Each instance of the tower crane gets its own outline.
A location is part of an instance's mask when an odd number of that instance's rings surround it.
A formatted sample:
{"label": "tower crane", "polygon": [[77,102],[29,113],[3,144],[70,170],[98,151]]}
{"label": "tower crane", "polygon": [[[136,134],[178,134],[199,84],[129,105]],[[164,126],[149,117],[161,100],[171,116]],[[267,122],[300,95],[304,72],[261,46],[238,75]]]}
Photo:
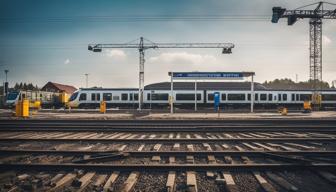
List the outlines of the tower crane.
{"label": "tower crane", "polygon": [[90,44],[88,45],[88,49],[89,51],[98,52],[102,52],[103,49],[118,48],[125,48],[138,49],[139,53],[139,93],[138,95],[139,109],[140,111],[143,103],[144,80],[144,74],[145,54],[145,50],[149,49],[168,48],[218,48],[222,49],[222,53],[225,54],[231,54],[232,52],[232,48],[234,48],[234,44],[230,43],[155,43],[148,40],[142,37],[140,37],[140,39],[138,43],[134,43],[134,41],[130,42],[131,43],[119,44]]}
{"label": "tower crane", "polygon": [[[287,24],[292,25],[299,19],[309,18],[310,32],[309,30],[310,36],[310,80],[313,84],[313,88],[312,103],[315,104],[320,104],[320,95],[319,91],[321,88],[319,84],[321,85],[322,79],[322,19],[336,19],[336,9],[332,10],[325,10],[323,5],[336,5],[336,4],[325,2],[319,2],[317,3],[311,4],[297,8],[293,10],[287,10],[281,7],[273,7],[272,23],[278,23],[280,18],[287,18]],[[317,5],[314,9],[305,9],[308,7],[312,6]]]}

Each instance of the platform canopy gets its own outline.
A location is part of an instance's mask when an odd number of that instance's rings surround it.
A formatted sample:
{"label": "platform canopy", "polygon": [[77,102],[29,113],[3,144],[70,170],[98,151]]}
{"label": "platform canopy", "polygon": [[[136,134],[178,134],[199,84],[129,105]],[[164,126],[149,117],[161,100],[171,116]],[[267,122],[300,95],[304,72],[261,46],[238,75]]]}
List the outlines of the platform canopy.
{"label": "platform canopy", "polygon": [[179,79],[184,80],[241,80],[245,77],[249,77],[255,75],[255,73],[253,72],[169,72],[168,75],[177,80]]}

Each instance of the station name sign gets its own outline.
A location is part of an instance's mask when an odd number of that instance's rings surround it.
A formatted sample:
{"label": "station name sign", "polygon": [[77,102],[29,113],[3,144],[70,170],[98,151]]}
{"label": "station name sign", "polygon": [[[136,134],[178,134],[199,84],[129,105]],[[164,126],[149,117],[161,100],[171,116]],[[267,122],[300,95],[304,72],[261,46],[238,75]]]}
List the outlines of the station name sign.
{"label": "station name sign", "polygon": [[227,80],[234,79],[244,79],[242,78],[248,76],[247,74],[239,72],[171,72],[169,73],[170,77],[173,73],[173,78],[176,79],[191,79],[189,80],[196,79],[205,79],[203,80],[210,79],[229,79]]}

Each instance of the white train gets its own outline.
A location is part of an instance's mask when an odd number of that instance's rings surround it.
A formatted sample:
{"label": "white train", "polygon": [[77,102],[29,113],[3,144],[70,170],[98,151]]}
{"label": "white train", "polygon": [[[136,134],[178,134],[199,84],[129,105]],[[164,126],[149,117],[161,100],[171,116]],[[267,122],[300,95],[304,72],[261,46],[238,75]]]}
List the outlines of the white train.
{"label": "white train", "polygon": [[[197,82],[197,102],[198,106],[210,107],[213,106],[214,100],[214,93],[219,92],[221,96],[220,101],[220,106],[229,106],[233,107],[246,106],[250,105],[251,95],[250,86],[250,82]],[[106,101],[108,107],[133,108],[137,108],[138,102],[138,89],[113,89],[91,88],[89,89],[80,89],[71,96],[69,100],[69,106],[73,108],[86,108],[99,107],[99,105],[102,100]],[[258,107],[270,108],[276,106],[295,106],[302,107],[304,101],[311,100],[312,90],[280,90],[268,89],[260,84],[255,83],[255,106]],[[169,82],[164,82],[162,83],[150,84],[145,87],[144,94],[144,106],[160,107],[169,105],[169,97],[171,94]],[[174,104],[181,107],[190,107],[194,106],[195,100],[195,91],[193,82],[175,82],[173,94]],[[322,106],[327,107],[336,107],[336,89],[321,90],[322,98]]]}

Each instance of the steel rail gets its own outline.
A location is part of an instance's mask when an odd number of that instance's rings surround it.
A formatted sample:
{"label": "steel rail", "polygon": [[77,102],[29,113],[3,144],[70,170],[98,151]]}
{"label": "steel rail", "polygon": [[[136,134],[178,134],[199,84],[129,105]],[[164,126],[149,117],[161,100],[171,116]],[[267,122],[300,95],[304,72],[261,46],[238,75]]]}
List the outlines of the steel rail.
{"label": "steel rail", "polygon": [[156,127],[122,126],[98,126],[100,125],[93,126],[89,125],[67,126],[25,126],[17,125],[14,127],[0,127],[0,132],[25,132],[29,131],[52,132],[60,131],[67,132],[75,131],[78,132],[93,132],[91,131],[100,132],[149,132],[147,131],[156,132],[162,132],[166,133],[171,132],[251,132],[255,131],[264,132],[284,132],[288,131],[293,132],[311,132],[336,133],[336,126],[326,126],[316,127],[302,126],[298,127],[286,126],[209,126],[187,127]]}
{"label": "steel rail", "polygon": [[1,155],[16,155],[20,154],[53,155],[57,155],[55,154],[62,155],[104,155],[114,153],[123,153],[128,154],[131,156],[151,156],[155,155],[164,156],[184,156],[188,155],[199,156],[216,155],[214,156],[233,155],[261,155],[270,154],[291,155],[297,155],[304,156],[308,155],[311,156],[320,155],[324,155],[331,156],[336,155],[336,151],[332,150],[332,151],[282,151],[241,151],[231,151],[233,150],[227,151],[122,151],[112,150],[102,151],[98,150],[90,151],[66,150],[19,150],[2,149],[0,152]]}
{"label": "steel rail", "polygon": [[161,142],[178,142],[182,143],[191,142],[236,142],[240,141],[253,142],[303,142],[311,141],[320,142],[336,142],[336,138],[298,138],[290,138],[285,138],[189,138],[156,138],[150,139],[152,138],[148,138],[140,139],[142,138],[126,139],[128,138],[123,139],[93,138],[84,138],[86,139],[78,138],[53,138],[49,139],[45,138],[0,138],[0,142],[21,142],[25,141],[44,142],[144,142],[148,143]]}
{"label": "steel rail", "polygon": [[332,163],[314,163],[310,164],[290,163],[263,164],[153,164],[149,165],[141,164],[76,164],[72,163],[56,164],[38,164],[16,163],[0,163],[0,170],[5,171],[15,170],[20,171],[74,171],[75,169],[79,169],[89,171],[100,171],[104,172],[119,171],[154,171],[158,172],[167,171],[203,171],[210,170],[217,171],[240,170],[244,171],[261,170],[304,170],[308,169],[327,170],[336,170],[336,164]]}

